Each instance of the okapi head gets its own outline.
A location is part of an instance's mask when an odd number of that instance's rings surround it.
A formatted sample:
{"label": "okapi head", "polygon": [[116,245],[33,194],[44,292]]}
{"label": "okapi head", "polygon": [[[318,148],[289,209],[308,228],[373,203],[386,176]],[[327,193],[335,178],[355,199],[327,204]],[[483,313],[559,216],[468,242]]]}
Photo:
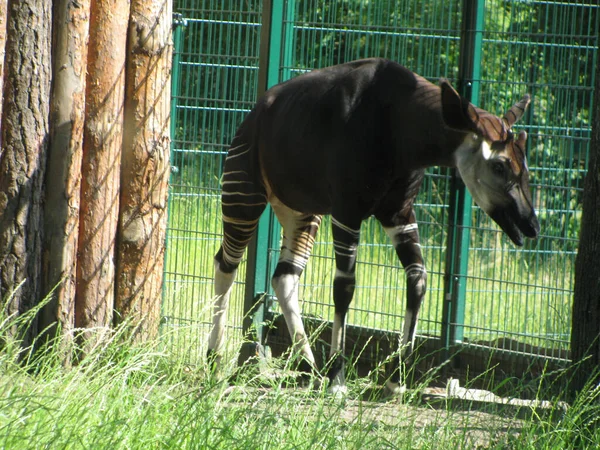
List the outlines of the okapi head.
{"label": "okapi head", "polygon": [[519,101],[501,118],[474,106],[455,91],[447,81],[441,81],[443,119],[447,126],[455,130],[464,132],[464,138],[456,152],[456,165],[462,178],[475,201],[501,228],[517,246],[523,245],[523,235],[530,238],[537,237],[540,227],[531,199],[526,152],[527,133],[523,130],[515,136],[511,128],[522,116],[530,101],[530,96],[526,95]]}

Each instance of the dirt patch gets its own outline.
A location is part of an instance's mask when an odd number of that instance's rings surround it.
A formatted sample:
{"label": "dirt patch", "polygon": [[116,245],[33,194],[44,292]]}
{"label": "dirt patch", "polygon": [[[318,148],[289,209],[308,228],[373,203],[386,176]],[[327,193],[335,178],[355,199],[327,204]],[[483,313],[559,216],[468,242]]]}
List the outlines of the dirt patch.
{"label": "dirt patch", "polygon": [[[531,418],[533,405],[513,404],[507,399],[501,399],[486,391],[471,390],[460,388],[455,383],[451,383],[449,388],[426,388],[418,393],[406,392],[403,397],[372,400],[379,397],[371,392],[351,393],[344,398],[326,397],[321,412],[327,416],[350,424],[357,424],[375,430],[384,428],[394,433],[403,431],[416,437],[428,435],[426,432],[447,433],[462,441],[462,448],[485,448],[512,441],[520,434]],[[288,404],[293,405],[286,414],[314,414],[317,393],[309,390],[296,387],[287,389],[285,395],[289,395]],[[231,386],[226,394],[242,398],[254,408],[267,407],[269,398],[281,394],[270,388],[251,388],[239,386]],[[542,409],[548,405],[536,405]]]}
{"label": "dirt patch", "polygon": [[412,428],[416,433],[428,429],[436,429],[459,434],[464,437],[465,448],[486,448],[495,442],[508,440],[514,435],[519,434],[525,424],[521,419],[504,417],[489,413],[473,410],[469,411],[435,408],[426,404],[420,405],[409,405],[403,404],[398,401],[375,402],[350,400],[345,404],[341,417],[345,420],[352,422],[357,420],[397,428]]}

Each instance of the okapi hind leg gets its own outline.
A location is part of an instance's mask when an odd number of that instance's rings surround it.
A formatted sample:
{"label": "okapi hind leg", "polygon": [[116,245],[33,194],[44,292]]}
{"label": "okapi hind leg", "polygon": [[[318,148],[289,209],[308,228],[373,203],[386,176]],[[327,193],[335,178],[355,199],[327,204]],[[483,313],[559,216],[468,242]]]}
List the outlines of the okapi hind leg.
{"label": "okapi hind leg", "polygon": [[214,371],[218,365],[219,367],[223,344],[225,327],[227,319],[227,310],[232,287],[236,277],[237,271],[237,267],[229,272],[225,271],[222,267],[227,267],[223,260],[223,253],[222,246],[215,258],[214,265],[215,270],[214,281],[213,323],[209,339],[207,355],[208,363]]}
{"label": "okapi hind leg", "polygon": [[237,270],[246,249],[256,229],[260,217],[266,206],[267,201],[266,192],[262,184],[249,169],[252,165],[250,147],[247,143],[239,143],[239,138],[235,138],[225,163],[222,181],[222,199],[223,241],[215,257],[214,298],[213,325],[209,338],[207,355],[209,363],[213,369],[219,365],[224,342],[224,333],[226,322],[228,305]]}
{"label": "okapi hind leg", "polygon": [[[402,335],[400,344],[399,355],[393,358],[391,374],[385,386],[391,394],[399,394],[405,391],[406,383],[410,384],[411,375],[409,373],[414,363],[414,343],[418,317],[426,289],[427,274],[422,254],[417,222],[413,211],[411,210],[409,217],[394,226],[384,226],[385,231],[391,239],[396,252],[405,271],[407,292],[406,297],[406,305]],[[404,378],[402,373],[404,368]]]}
{"label": "okapi hind leg", "polygon": [[298,369],[305,373],[316,375],[318,374],[315,361],[302,320],[298,297],[298,289],[299,279],[310,256],[321,220],[321,216],[301,213],[293,210],[284,205],[275,198],[271,198],[270,202],[283,228],[283,240],[279,260],[272,278],[272,283],[293,344],[293,354],[299,355]]}

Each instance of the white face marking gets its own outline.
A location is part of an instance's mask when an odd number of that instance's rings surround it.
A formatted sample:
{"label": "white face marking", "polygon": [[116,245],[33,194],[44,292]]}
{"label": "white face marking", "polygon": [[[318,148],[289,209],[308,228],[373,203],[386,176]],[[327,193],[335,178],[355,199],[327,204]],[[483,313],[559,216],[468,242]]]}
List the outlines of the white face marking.
{"label": "white face marking", "polygon": [[485,160],[489,160],[490,159],[492,155],[492,151],[490,145],[486,142],[488,141],[483,140],[481,146],[482,155]]}
{"label": "white face marking", "polygon": [[469,134],[455,152],[455,157],[456,165],[464,182],[475,201],[484,211],[488,212],[492,209],[492,205],[479,178],[482,175],[480,162],[485,161],[485,156],[492,157],[492,151],[490,145],[484,141],[479,145],[481,151],[478,150],[472,136]]}

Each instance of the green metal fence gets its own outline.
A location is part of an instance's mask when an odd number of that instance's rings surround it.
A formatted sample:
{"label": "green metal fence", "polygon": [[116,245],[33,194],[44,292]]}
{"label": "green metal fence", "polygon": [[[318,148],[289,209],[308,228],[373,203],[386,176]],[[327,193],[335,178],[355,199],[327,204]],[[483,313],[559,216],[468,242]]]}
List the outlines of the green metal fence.
{"label": "green metal fence", "polygon": [[[162,312],[162,329],[164,336],[176,351],[187,352],[192,360],[202,353],[211,317],[210,303],[212,294],[213,258],[220,243],[220,178],[225,155],[237,127],[256,100],[261,23],[261,1],[253,0],[224,2],[220,0],[206,1],[175,1],[172,125],[172,173],[170,187],[164,296]],[[245,262],[238,271],[238,282],[231,300],[230,323],[233,328],[242,328]]]}
{"label": "green metal fence", "polygon": [[[416,208],[429,276],[429,286],[418,333],[439,338],[444,346],[460,342],[472,347],[487,347],[500,340],[515,351],[517,342],[528,344],[527,350],[561,359],[568,358],[573,270],[581,208],[582,181],[586,169],[600,13],[596,0],[576,2],[491,0],[313,1],[176,1],[173,5],[182,22],[175,29],[172,174],[163,314],[163,330],[175,349],[201,356],[209,327],[212,290],[212,259],[220,242],[219,177],[229,142],[262,88],[312,69],[364,57],[381,56],[395,60],[433,81],[445,76],[476,104],[500,115],[526,91],[533,95],[533,103],[518,128],[527,130],[534,200],[542,226],[542,236],[521,249],[515,248],[476,206],[450,170],[429,169]],[[350,324],[391,331],[401,329],[404,306],[404,275],[380,226],[373,220],[364,222],[357,271],[358,285],[349,316]],[[268,275],[274,270],[278,255],[278,228],[267,214],[261,224],[258,245],[240,270],[230,312],[230,334],[238,343],[246,304],[269,289]],[[299,291],[305,313],[326,319],[332,318],[331,287],[334,270],[330,231],[325,219]]]}

